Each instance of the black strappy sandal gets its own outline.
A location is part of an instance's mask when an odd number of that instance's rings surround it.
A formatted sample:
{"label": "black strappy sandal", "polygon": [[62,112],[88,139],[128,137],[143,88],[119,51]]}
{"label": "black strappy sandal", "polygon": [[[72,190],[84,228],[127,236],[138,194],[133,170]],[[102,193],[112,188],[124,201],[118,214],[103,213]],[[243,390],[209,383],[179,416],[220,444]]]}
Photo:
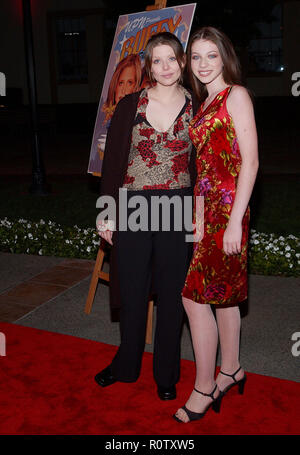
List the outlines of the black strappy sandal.
{"label": "black strappy sandal", "polygon": [[195,388],[194,389],[196,392],[209,397],[213,400],[212,401],[206,408],[203,412],[199,413],[194,412],[190,410],[184,405],[182,408],[186,413],[190,421],[186,422],[185,422],[180,419],[174,414],[173,417],[175,420],[181,423],[189,423],[187,422],[198,420],[204,417],[204,416],[210,407],[217,413],[221,412],[220,411],[220,408],[223,395],[220,391],[219,395],[215,398],[214,399],[213,395],[217,388],[217,384],[209,395],[200,391]]}
{"label": "black strappy sandal", "polygon": [[234,381],[233,383],[229,385],[222,391],[221,392],[223,395],[229,391],[233,386],[238,386],[238,390],[241,395],[243,394],[246,380],[247,378],[245,373],[243,377],[243,378],[237,381],[235,378],[235,376],[241,369],[241,365],[233,375],[225,373],[220,370],[220,373],[226,376],[231,377]]}

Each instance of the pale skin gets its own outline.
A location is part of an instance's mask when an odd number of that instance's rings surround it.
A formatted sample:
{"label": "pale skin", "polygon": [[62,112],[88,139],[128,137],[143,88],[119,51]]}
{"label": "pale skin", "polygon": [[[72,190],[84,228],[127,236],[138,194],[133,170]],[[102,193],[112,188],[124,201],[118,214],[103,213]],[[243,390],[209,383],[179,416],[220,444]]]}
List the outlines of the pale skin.
{"label": "pale skin", "polygon": [[[239,367],[240,312],[238,307],[216,308],[216,320],[209,305],[199,304],[183,297],[183,305],[188,316],[192,336],[196,365],[195,388],[205,393],[211,393],[216,383],[218,387],[214,394],[215,399],[224,388],[233,382],[231,378],[220,374],[214,379],[216,352],[219,338],[221,349],[221,370],[232,375]],[[252,102],[246,89],[240,86],[233,86],[227,100],[226,107],[233,121],[241,154],[242,162],[236,189],[236,195],[228,224],[223,237],[223,250],[226,255],[240,254],[241,250],[242,228],[242,220],[250,199],[258,169],[258,149],[256,128]],[[203,110],[214,100],[215,96],[227,87],[223,77],[223,62],[217,46],[211,41],[201,39],[194,42],[192,46],[191,63],[193,73],[207,88],[208,96],[204,103]],[[195,412],[203,412],[207,406],[211,403],[211,399],[203,396],[193,391],[186,403],[187,408]],[[190,419],[181,407],[176,414],[179,419],[186,423]],[[244,371],[242,368],[235,377],[237,381],[244,377]]]}
{"label": "pale skin", "polygon": [[[147,119],[154,129],[160,132],[167,131],[174,122],[185,103],[185,96],[178,83],[181,73],[181,69],[172,47],[165,44],[161,44],[153,48],[151,72],[156,81],[156,85],[148,89],[148,94],[149,102],[146,111],[146,115]],[[99,235],[111,245],[113,245],[112,239],[113,231],[109,230],[102,231],[98,230]]]}

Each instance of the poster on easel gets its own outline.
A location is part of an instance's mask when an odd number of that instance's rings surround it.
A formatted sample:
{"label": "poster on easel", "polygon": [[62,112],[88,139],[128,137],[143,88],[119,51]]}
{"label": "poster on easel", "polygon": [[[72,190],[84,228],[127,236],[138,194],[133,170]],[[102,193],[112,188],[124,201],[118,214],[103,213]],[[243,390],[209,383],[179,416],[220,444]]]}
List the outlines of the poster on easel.
{"label": "poster on easel", "polygon": [[115,34],[98,107],[94,129],[87,172],[100,176],[108,127],[117,103],[126,95],[137,91],[149,85],[143,69],[144,50],[148,41],[152,35],[163,31],[174,33],[181,42],[185,51],[196,6],[195,3],[185,5],[147,11],[119,16]]}

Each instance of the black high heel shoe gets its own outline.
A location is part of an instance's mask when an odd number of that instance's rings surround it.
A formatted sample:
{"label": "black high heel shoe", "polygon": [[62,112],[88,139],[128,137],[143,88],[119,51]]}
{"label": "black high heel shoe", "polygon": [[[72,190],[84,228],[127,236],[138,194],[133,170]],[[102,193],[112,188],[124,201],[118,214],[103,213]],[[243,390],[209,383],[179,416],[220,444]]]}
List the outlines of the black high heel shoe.
{"label": "black high heel shoe", "polygon": [[223,372],[220,369],[220,373],[226,376],[231,377],[234,381],[234,382],[226,387],[221,393],[223,395],[229,391],[233,386],[238,386],[238,390],[240,395],[242,395],[243,394],[246,380],[247,379],[246,374],[239,380],[237,380],[236,381],[235,376],[241,369],[241,367],[239,367],[237,371],[231,375]]}
{"label": "black high heel shoe", "polygon": [[189,423],[187,422],[198,420],[204,417],[204,416],[211,406],[214,411],[214,412],[218,413],[220,412],[220,408],[223,395],[220,391],[219,395],[215,398],[214,399],[213,395],[217,388],[217,384],[209,395],[200,391],[195,388],[193,389],[198,393],[204,395],[202,396],[207,396],[211,398],[212,402],[208,404],[208,405],[204,411],[200,413],[197,413],[190,410],[184,405],[182,408],[186,413],[190,421],[186,422],[185,422],[180,419],[174,414],[173,417],[177,422],[184,423]]}

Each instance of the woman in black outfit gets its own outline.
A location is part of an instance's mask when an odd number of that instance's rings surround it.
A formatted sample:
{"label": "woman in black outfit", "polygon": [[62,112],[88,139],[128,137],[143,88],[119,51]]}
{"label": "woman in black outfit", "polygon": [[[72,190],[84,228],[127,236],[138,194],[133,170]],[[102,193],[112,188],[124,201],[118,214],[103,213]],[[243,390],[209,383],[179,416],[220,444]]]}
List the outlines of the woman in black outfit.
{"label": "woman in black outfit", "polygon": [[[191,243],[187,242],[183,216],[183,204],[185,195],[191,197],[195,174],[193,150],[188,132],[188,125],[197,109],[191,94],[181,84],[185,61],[182,45],[175,35],[165,32],[154,35],[149,41],[145,50],[145,67],[152,86],[125,97],[118,103],[109,128],[102,171],[101,195],[110,195],[118,202],[119,187],[127,191],[127,198],[134,205],[134,196],[142,196],[147,203],[148,227],[136,231],[132,229],[118,230],[118,220],[114,233],[112,226],[103,222],[100,227],[99,235],[113,246],[112,251],[118,275],[118,281],[113,276],[110,282],[113,292],[119,286],[121,310],[120,315],[121,344],[110,365],[96,375],[95,379],[99,385],[105,387],[117,381],[134,383],[139,377],[144,348],[149,294],[152,288],[157,295],[157,311],[154,347],[153,370],[159,398],[163,400],[176,398],[176,386],[180,372],[180,339],[183,316],[181,293],[191,256]],[[151,229],[151,222],[155,224],[158,220],[151,207],[151,202],[164,195],[165,200],[160,215],[166,215],[166,207],[170,206],[169,229],[165,229],[163,219],[159,218],[159,229]],[[176,225],[181,217],[183,227],[179,231]],[[132,213],[134,209],[128,208],[128,219]],[[176,204],[174,209],[171,197]]]}

